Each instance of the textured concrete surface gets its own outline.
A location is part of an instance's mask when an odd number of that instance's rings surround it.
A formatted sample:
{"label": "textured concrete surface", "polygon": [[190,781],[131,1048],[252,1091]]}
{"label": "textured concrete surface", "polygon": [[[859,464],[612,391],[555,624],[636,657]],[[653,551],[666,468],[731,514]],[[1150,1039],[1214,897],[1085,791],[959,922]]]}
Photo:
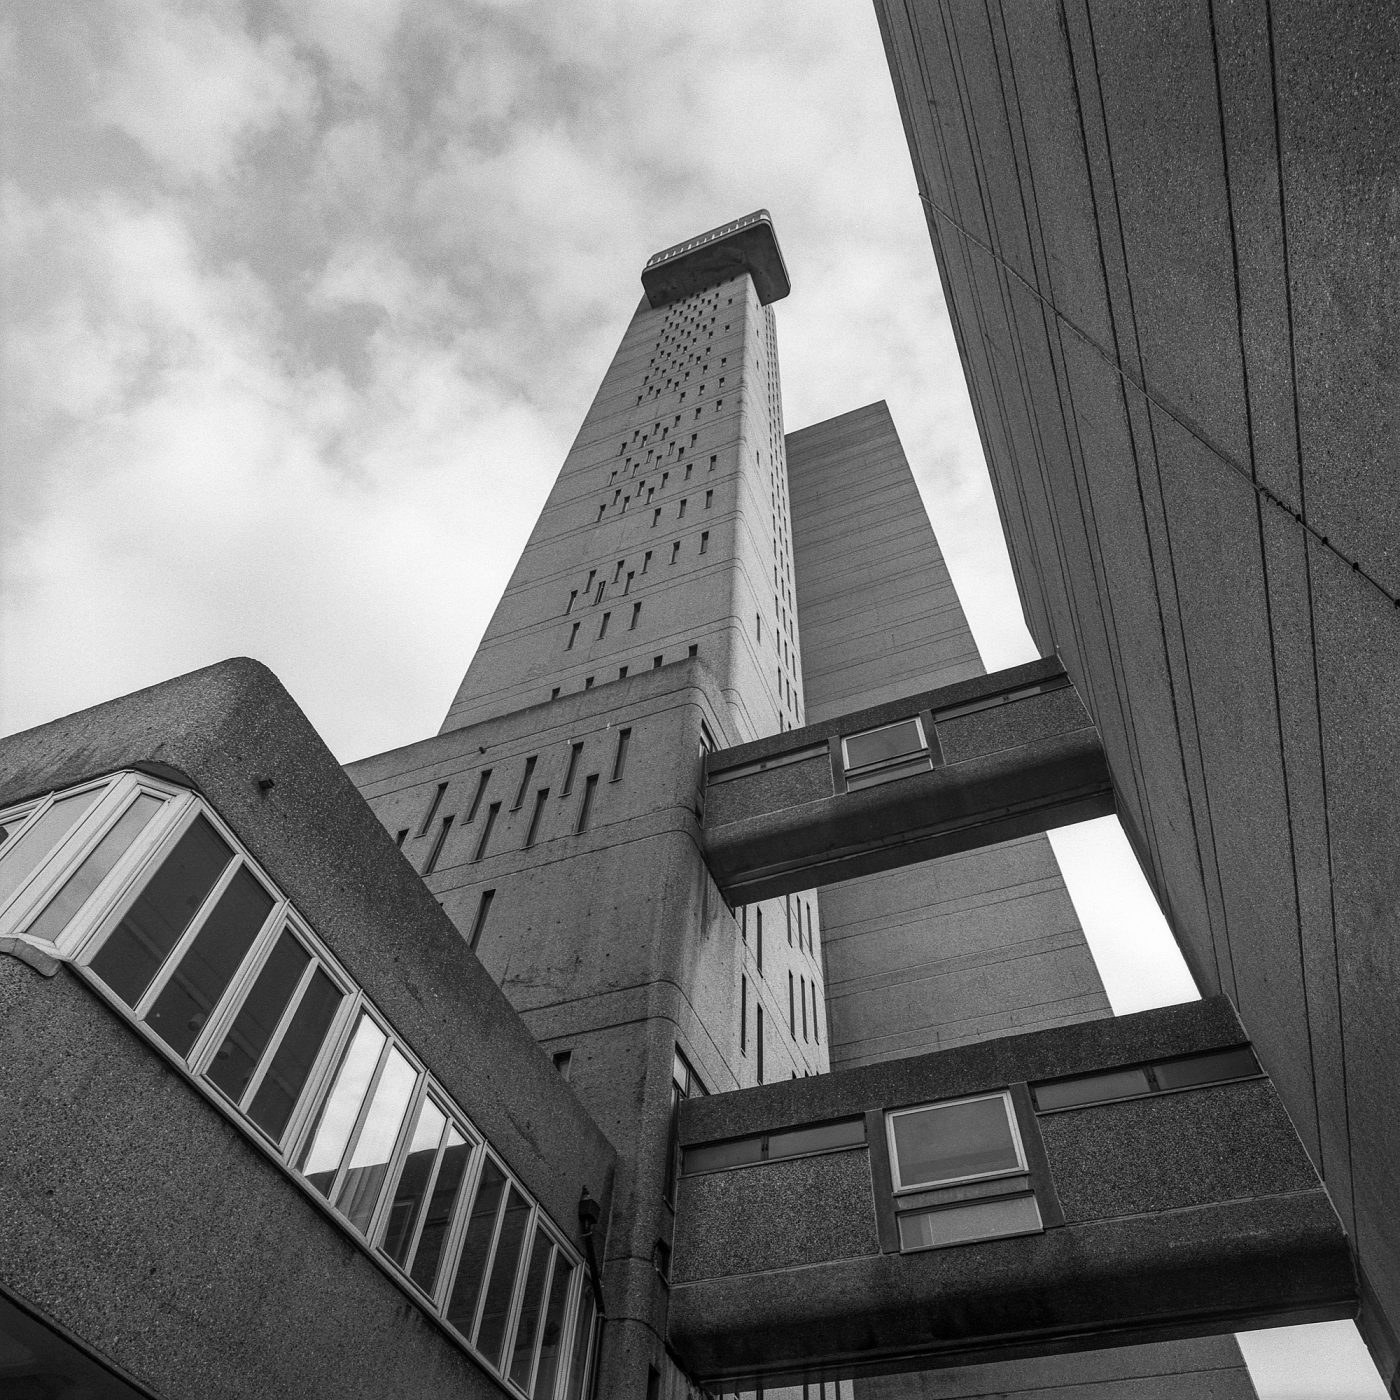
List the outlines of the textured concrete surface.
{"label": "textured concrete surface", "polygon": [[1395,868],[1391,847],[1400,791],[1400,722],[1386,698],[1400,691],[1400,510],[1393,487],[1397,418],[1394,359],[1400,299],[1391,269],[1400,233],[1391,172],[1400,129],[1393,74],[1400,57],[1400,11],[1378,0],[1331,8],[1285,3],[1128,5],[1106,0],[946,7],[877,1],[914,167],[1029,623],[1042,650],[1059,649],[1100,727],[1118,788],[1122,818],[1201,987],[1231,994],[1347,1225],[1368,1285],[1362,1330],[1388,1383],[1400,1388],[1400,1161],[1395,1039],[1386,1019],[1400,992],[1394,948]]}
{"label": "textured concrete surface", "polygon": [[[162,1394],[495,1394],[495,1386],[294,1183],[68,972],[46,979],[12,958],[0,958],[8,1092],[4,1099],[3,1279],[8,1287]],[[254,661],[229,661],[0,741],[0,805],[126,766],[150,769],[192,786],[204,796],[577,1246],[577,1194],[586,1185],[607,1210],[615,1153],[272,674]]]}
{"label": "textured concrete surface", "polygon": [[[821,895],[834,1066],[845,1066],[1108,1013],[1108,1003],[1047,839],[1035,836],[825,888]],[[880,401],[788,435],[797,591],[803,634],[803,676],[810,724],[931,688],[978,682],[984,670],[885,403]]]}

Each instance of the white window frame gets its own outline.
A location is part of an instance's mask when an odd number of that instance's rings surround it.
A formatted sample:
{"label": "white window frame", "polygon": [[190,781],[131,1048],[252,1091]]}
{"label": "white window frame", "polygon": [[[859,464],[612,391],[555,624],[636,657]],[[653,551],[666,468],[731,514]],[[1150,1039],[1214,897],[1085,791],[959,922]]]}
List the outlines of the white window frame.
{"label": "white window frame", "polygon": [[[1027,1174],[1029,1170],[1023,1141],[1010,1089],[924,1103],[885,1112],[886,1136],[893,1190],[896,1195],[939,1189],[969,1182],[991,1180]],[[895,1120],[908,1115],[993,1099],[1000,1100],[1003,1104],[1018,1162],[1018,1166],[987,1172],[979,1172],[912,1183],[903,1183],[894,1129]]]}
{"label": "white window frame", "polygon": [[[869,778],[887,770],[925,760],[929,769],[933,766],[931,749],[921,716],[916,714],[899,719],[842,737],[841,742],[843,772],[848,781],[852,778]],[[853,767],[850,758],[849,743],[853,741],[910,723],[914,723],[920,742],[921,748]],[[908,774],[897,774],[902,777]]]}

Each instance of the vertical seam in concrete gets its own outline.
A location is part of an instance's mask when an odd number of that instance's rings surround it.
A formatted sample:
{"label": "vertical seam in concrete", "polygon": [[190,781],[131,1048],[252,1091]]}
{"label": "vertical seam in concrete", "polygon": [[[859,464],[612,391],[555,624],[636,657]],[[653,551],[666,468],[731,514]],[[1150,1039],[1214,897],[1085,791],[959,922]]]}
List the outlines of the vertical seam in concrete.
{"label": "vertical seam in concrete", "polygon": [[[1310,654],[1317,723],[1318,760],[1323,794],[1322,809],[1328,878],[1327,882],[1332,940],[1332,957],[1337,1006],[1339,1059],[1342,1082],[1342,1099],[1348,1200],[1354,1200],[1355,1187],[1350,1148],[1351,1136],[1349,1087],[1347,1071],[1346,1020],[1344,1016],[1335,899],[1335,877],[1330,822],[1330,803],[1322,717],[1322,698],[1318,665],[1311,562],[1312,536],[1309,530],[1304,535],[1304,562]],[[1303,466],[1287,211],[1286,188],[1278,94],[1277,57],[1271,1],[1265,0],[1264,8],[1267,39],[1279,209],[1278,210],[1283,267],[1290,382],[1298,472],[1299,515],[1306,524],[1306,486]],[[1359,1268],[1361,1263],[1361,1243],[1353,1228],[1352,1237]]]}
{"label": "vertical seam in concrete", "polygon": [[[1319,1174],[1325,1176],[1325,1157],[1317,1079],[1317,1061],[1302,926],[1302,909],[1296,835],[1284,732],[1277,649],[1270,589],[1269,558],[1263,523],[1263,500],[1257,491],[1252,495],[1261,572],[1277,743],[1288,832],[1299,981],[1302,994],[1317,1147]],[[1220,64],[1219,39],[1216,20],[1216,0],[1210,0],[1207,7],[1216,100],[1218,131],[1226,202],[1246,426],[1251,475],[1258,480],[1248,358],[1245,344],[1243,297]]]}
{"label": "vertical seam in concrete", "polygon": [[[1092,539],[1099,548],[1090,550],[1091,566],[1103,582],[1102,550],[1088,477],[1083,468],[1084,450],[1078,427],[1078,420],[1074,405],[1074,393],[1069,378],[1065,356],[1060,317],[1052,299],[1048,302],[1042,297],[1040,303],[1042,322],[1061,407],[1061,418],[1066,427],[1066,444],[1074,477],[1076,492],[1080,499],[1081,522],[1084,518],[1087,503],[1086,537]],[[1147,814],[1147,838],[1156,853],[1157,843],[1151,804],[1142,780],[1142,763],[1135,722],[1129,705],[1122,714],[1131,749],[1131,768],[1138,802]],[[1110,624],[1104,627],[1110,662],[1124,692],[1130,688],[1123,668],[1117,623],[1112,604],[1112,590],[1105,586],[1096,591],[1097,600],[1106,600]],[[1007,64],[1011,71],[1012,86],[1016,96],[1017,120],[1021,128],[1022,142],[1026,146],[1027,172],[1034,197],[1034,175],[1024,128],[1024,116],[1021,108],[1009,41],[1006,46]],[[1091,709],[1096,708],[1090,670],[1086,665],[1081,670]],[[1044,251],[1044,231],[1039,216],[1038,200],[1036,201],[1035,214],[1036,237],[1041,241],[1042,255],[1048,267],[1048,258]],[[1005,88],[1003,83],[1000,91],[1009,129],[1011,125]],[[1087,146],[1083,142],[1083,121],[1080,113],[1081,139],[1087,175]],[[1069,425],[1074,427],[1073,437],[1078,446],[1078,461],[1070,440]],[[1105,295],[1108,300],[1106,269],[1104,279]],[[1017,160],[1014,139],[1012,143],[1013,160]],[[1027,236],[1031,236],[1029,216],[1027,215]],[[1069,412],[1065,412],[1065,396],[1069,399]],[[1083,644],[1076,627],[1076,637],[1082,649]],[[1055,355],[1055,345],[1059,347],[1059,360]],[[1023,215],[1026,208],[1024,195],[1022,201]],[[1120,394],[1124,392],[1119,375]],[[1060,382],[1062,373],[1064,378],[1063,389]],[[1053,340],[1050,331],[1052,324],[1054,329]],[[1069,66],[1072,73],[1072,55]]]}
{"label": "vertical seam in concrete", "polygon": [[[1182,653],[1186,685],[1186,703],[1190,713],[1193,732],[1196,736],[1196,754],[1202,777],[1202,792],[1210,838],[1207,848],[1203,847],[1197,831],[1198,853],[1209,849],[1227,958],[1231,993],[1237,1009],[1239,1005],[1238,983],[1235,976],[1227,910],[1214,847],[1214,822],[1208,781],[1199,742],[1200,728],[1195,704],[1189,648],[1182,636]],[[1126,240],[1123,230],[1121,208],[1118,198],[1110,129],[1103,103],[1101,73],[1099,68],[1091,7],[1086,0],[1085,15],[1090,45],[1089,58],[1097,87],[1110,186],[1113,197],[1113,212],[1124,263],[1124,279],[1134,331],[1133,339],[1138,360],[1139,377],[1146,385],[1146,374],[1136,333],[1136,321]],[[1167,548],[1167,559],[1178,623],[1181,617],[1180,591],[1171,544],[1171,524],[1164,491],[1161,484],[1160,459],[1150,405],[1147,412],[1148,432],[1162,505],[1164,531]],[[1165,616],[1159,591],[1159,616],[1162,620],[1165,646]],[[1192,809],[1194,826],[1194,803],[1190,803],[1190,785],[1187,781],[1188,803]],[[1219,980],[1219,958],[1216,952],[1217,976]],[[1173,685],[1174,701],[1176,693]]]}

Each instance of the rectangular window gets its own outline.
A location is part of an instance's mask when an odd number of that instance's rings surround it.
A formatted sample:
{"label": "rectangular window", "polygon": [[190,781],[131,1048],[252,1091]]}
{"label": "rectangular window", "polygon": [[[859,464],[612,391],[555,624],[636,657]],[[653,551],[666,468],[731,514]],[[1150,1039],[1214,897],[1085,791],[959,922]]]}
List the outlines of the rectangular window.
{"label": "rectangular window", "polygon": [[1025,1194],[965,1203],[940,1209],[904,1213],[897,1216],[901,1252],[948,1246],[977,1240],[1038,1232],[1044,1227],[1034,1194]]}
{"label": "rectangular window", "polygon": [[795,982],[793,974],[789,969],[788,976],[790,1037],[795,1041],[796,1037],[795,994]]}
{"label": "rectangular window", "polygon": [[663,656],[659,655],[653,657],[653,661],[652,665],[653,669],[659,669],[663,664]]}
{"label": "rectangular window", "polygon": [[642,605],[641,602],[634,603],[628,630],[635,630],[638,622]]}
{"label": "rectangular window", "polygon": [[409,829],[400,829],[396,835],[395,842],[397,846],[401,848],[409,834]]}
{"label": "rectangular window", "polygon": [[594,523],[601,521],[606,511],[606,503],[603,503],[598,506],[598,512]]}
{"label": "rectangular window", "polygon": [[879,784],[929,769],[933,766],[920,718],[911,718],[842,739],[843,758],[848,787],[852,789]]}
{"label": "rectangular window", "polygon": [[611,612],[606,612],[602,615],[598,635],[598,640],[602,640],[606,635],[611,616]]}
{"label": "rectangular window", "polygon": [[712,490],[706,490],[704,509],[708,510],[712,508],[714,491]]}
{"label": "rectangular window", "polygon": [[761,907],[755,909],[756,936],[755,943],[757,969],[761,975],[763,971],[763,911]]}
{"label": "rectangular window", "polygon": [[476,950],[480,942],[496,893],[495,889],[487,889],[482,892],[470,931],[468,942],[470,949]]}
{"label": "rectangular window", "polygon": [[784,904],[786,935],[789,946],[793,946],[792,919],[792,898],[790,894],[784,895]]}
{"label": "rectangular window", "polygon": [[741,1054],[747,1054],[747,1024],[748,1018],[747,1005],[748,997],[746,977],[741,973],[740,984],[741,991],[740,1026],[740,1041],[739,1046]]}
{"label": "rectangular window", "polygon": [[673,566],[677,559],[680,548],[680,541],[675,541],[672,545],[669,563]]}
{"label": "rectangular window", "polygon": [[522,805],[537,764],[537,755],[531,755],[527,759],[515,797],[510,810],[514,811],[519,809]]}
{"label": "rectangular window", "polygon": [[575,603],[578,596],[578,590],[571,590],[570,593],[565,615],[567,615],[572,612]]}
{"label": "rectangular window", "polygon": [[688,649],[687,653],[689,658],[694,658],[698,657],[698,644],[693,643],[688,645]]}
{"label": "rectangular window", "polygon": [[812,1024],[813,1038],[816,1043],[820,1044],[820,1034],[815,980],[810,984],[812,1003]]}
{"label": "rectangular window", "polygon": [[1008,1090],[995,1093],[890,1112],[886,1116],[895,1192],[1022,1173],[1028,1169]]}
{"label": "rectangular window", "polygon": [[568,1050],[553,1053],[552,1060],[554,1067],[563,1079],[569,1080],[571,1071],[572,1052]]}
{"label": "rectangular window", "polygon": [[740,911],[740,921],[741,941],[746,944],[747,942],[747,906],[741,906]]}
{"label": "rectangular window", "polygon": [[445,842],[454,822],[454,816],[450,814],[443,819],[435,840],[424,865],[422,873],[426,875],[435,870]]}
{"label": "rectangular window", "polygon": [[616,751],[611,780],[615,782],[620,781],[624,773],[632,731],[630,727],[619,730]]}
{"label": "rectangular window", "polygon": [[764,1081],[764,1012],[761,1004],[755,1007],[755,1039],[756,1061],[756,1082],[761,1085]]}
{"label": "rectangular window", "polygon": [[428,831],[441,803],[449,785],[446,781],[437,785],[436,790],[422,819],[416,835],[421,838]]}
{"label": "rectangular window", "polygon": [[552,687],[550,698],[551,701],[556,700],[560,694],[560,687]]}
{"label": "rectangular window", "polygon": [[592,689],[595,681],[595,676],[589,676],[585,678],[584,685],[584,689],[587,690]]}
{"label": "rectangular window", "polygon": [[700,535],[699,554],[703,555],[708,552],[709,532],[705,531]]}
{"label": "rectangular window", "polygon": [[565,650],[572,650],[580,627],[580,622],[576,621],[571,624],[571,628],[566,643]]}
{"label": "rectangular window", "polygon": [[647,571],[649,563],[652,557],[652,551],[645,551],[641,569],[641,572],[644,576]]}
{"label": "rectangular window", "polygon": [[679,501],[678,519],[684,519],[686,512],[687,500],[683,498]]}
{"label": "rectangular window", "polygon": [[594,598],[594,605],[601,604],[605,593],[606,585],[606,580],[599,580]]}
{"label": "rectangular window", "polygon": [[588,828],[591,817],[593,803],[599,774],[590,774],[585,780],[584,790],[578,813],[575,832],[582,833]]}
{"label": "rectangular window", "polygon": [[799,982],[800,1001],[801,1009],[802,1038],[805,1043],[808,1039],[807,985],[805,977],[800,977]]}
{"label": "rectangular window", "polygon": [[624,596],[630,593],[630,590],[636,575],[634,571],[629,571],[626,578],[623,591]]}
{"label": "rectangular window", "polygon": [[614,577],[612,581],[615,585],[620,577],[626,560],[618,560],[615,567]]}
{"label": "rectangular window", "polygon": [[477,788],[469,810],[464,820],[468,824],[474,821],[491,776],[492,770],[488,768],[481,771],[479,775]]}
{"label": "rectangular window", "polygon": [[573,742],[570,746],[570,751],[563,783],[561,789],[561,796],[567,796],[571,792],[578,762],[584,747],[583,742]]}
{"label": "rectangular window", "polygon": [[500,802],[489,804],[486,819],[472,861],[479,861],[485,856],[492,831],[501,806]]}

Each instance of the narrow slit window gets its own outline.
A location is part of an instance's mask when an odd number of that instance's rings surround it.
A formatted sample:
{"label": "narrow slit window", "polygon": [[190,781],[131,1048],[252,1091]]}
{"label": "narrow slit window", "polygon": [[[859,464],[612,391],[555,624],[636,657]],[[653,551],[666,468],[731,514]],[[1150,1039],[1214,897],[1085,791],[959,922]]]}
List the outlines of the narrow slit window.
{"label": "narrow slit window", "polygon": [[701,556],[708,552],[709,534],[708,530],[701,533],[698,552]]}
{"label": "narrow slit window", "polygon": [[713,490],[706,490],[704,509],[708,510],[712,508],[714,492]]}
{"label": "narrow slit window", "polygon": [[651,524],[653,528],[656,527],[659,522],[661,515],[661,507],[656,507],[653,511],[653,516]]}
{"label": "narrow slit window", "polygon": [[586,777],[575,828],[576,834],[584,832],[588,828],[591,818],[594,799],[599,775],[591,774]]}
{"label": "narrow slit window", "polygon": [[522,805],[537,764],[537,755],[532,755],[527,758],[518,789],[510,810],[514,811],[519,809]]}
{"label": "narrow slit window", "polygon": [[438,785],[417,831],[417,836],[422,837],[430,828],[449,785],[446,781]]}
{"label": "narrow slit window", "polygon": [[598,641],[605,638],[611,617],[611,612],[606,612],[602,615],[598,635]]}
{"label": "narrow slit window", "polygon": [[486,819],[472,861],[479,861],[485,856],[492,831],[501,806],[500,802],[489,804]]}
{"label": "narrow slit window", "polygon": [[552,1061],[555,1069],[567,1083],[571,1073],[572,1051],[564,1050],[553,1054]]}
{"label": "narrow slit window", "polygon": [[805,1043],[808,1039],[807,983],[805,977],[799,977],[799,983],[801,1012],[802,1038]]}
{"label": "narrow slit window", "polygon": [[659,669],[663,664],[663,656],[658,655],[653,657],[653,661],[652,665],[653,669]]}
{"label": "narrow slit window", "polygon": [[816,1042],[820,1044],[820,1034],[815,979],[810,984],[812,1003],[812,1023],[813,1037]]}
{"label": "narrow slit window", "polygon": [[478,778],[478,784],[470,807],[464,820],[468,824],[474,821],[487,788],[491,776],[492,770],[488,768],[481,771]]}
{"label": "narrow slit window", "polygon": [[763,909],[759,906],[755,911],[756,941],[755,945],[757,969],[761,975],[763,971]]}
{"label": "narrow slit window", "polygon": [[628,673],[628,667],[625,665],[619,668],[619,680],[627,678]]}
{"label": "narrow slit window", "polygon": [[595,676],[586,676],[584,683],[584,689],[587,690],[592,689],[595,681]]}
{"label": "narrow slit window", "polygon": [[570,590],[568,603],[566,607],[565,616],[572,612],[574,606],[578,596],[578,590]]}
{"label": "narrow slit window", "polygon": [[595,605],[601,603],[605,594],[606,584],[606,580],[600,580],[593,600]]}
{"label": "narrow slit window", "polygon": [[496,893],[495,888],[482,891],[472,925],[468,941],[470,949],[475,950],[478,946],[488,918]]}
{"label": "narrow slit window", "polygon": [[401,848],[409,834],[409,829],[400,829],[396,835],[396,845]]}
{"label": "narrow slit window", "polygon": [[560,797],[569,795],[572,789],[578,762],[584,747],[583,742],[573,742],[570,746],[570,751],[563,783],[561,789]]}
{"label": "narrow slit window", "polygon": [[629,727],[619,730],[611,781],[615,782],[620,781],[624,774],[631,738],[632,731]]}
{"label": "narrow slit window", "polygon": [[436,868],[448,835],[452,828],[455,818],[450,814],[443,818],[435,840],[424,864],[422,873],[426,875],[433,872]]}
{"label": "narrow slit window", "polygon": [[739,1048],[741,1054],[747,1054],[747,1034],[748,1012],[747,1008],[748,994],[747,978],[741,973],[740,984],[741,995],[740,1004]]}
{"label": "narrow slit window", "polygon": [[789,1016],[790,1036],[794,1041],[796,1038],[795,999],[795,980],[793,974],[790,970],[788,976],[789,1006]]}
{"label": "narrow slit window", "polygon": [[646,551],[643,560],[640,572],[645,575],[647,571],[649,563],[652,557],[652,551]]}
{"label": "narrow slit window", "polygon": [[634,630],[637,626],[642,606],[641,602],[635,602],[633,607],[628,630]]}
{"label": "narrow slit window", "polygon": [[756,1082],[761,1085],[764,1081],[764,1012],[761,1005],[756,1005],[755,1014]]}
{"label": "narrow slit window", "polygon": [[541,788],[536,791],[535,801],[525,841],[526,848],[532,847],[537,841],[540,823],[549,794],[549,788]]}
{"label": "narrow slit window", "polygon": [[629,595],[635,576],[635,571],[629,571],[626,578],[623,590],[623,596]]}
{"label": "narrow slit window", "polygon": [[687,502],[686,498],[682,498],[679,503],[678,514],[678,519],[684,519],[686,512]]}
{"label": "narrow slit window", "polygon": [[566,642],[565,651],[572,650],[579,631],[580,623],[576,621],[571,624],[571,629]]}
{"label": "narrow slit window", "polygon": [[698,657],[698,644],[693,644],[693,643],[688,646],[688,657],[693,658]]}
{"label": "narrow slit window", "polygon": [[680,541],[676,541],[672,543],[671,551],[671,555],[669,563],[673,565],[677,560],[680,548]]}

